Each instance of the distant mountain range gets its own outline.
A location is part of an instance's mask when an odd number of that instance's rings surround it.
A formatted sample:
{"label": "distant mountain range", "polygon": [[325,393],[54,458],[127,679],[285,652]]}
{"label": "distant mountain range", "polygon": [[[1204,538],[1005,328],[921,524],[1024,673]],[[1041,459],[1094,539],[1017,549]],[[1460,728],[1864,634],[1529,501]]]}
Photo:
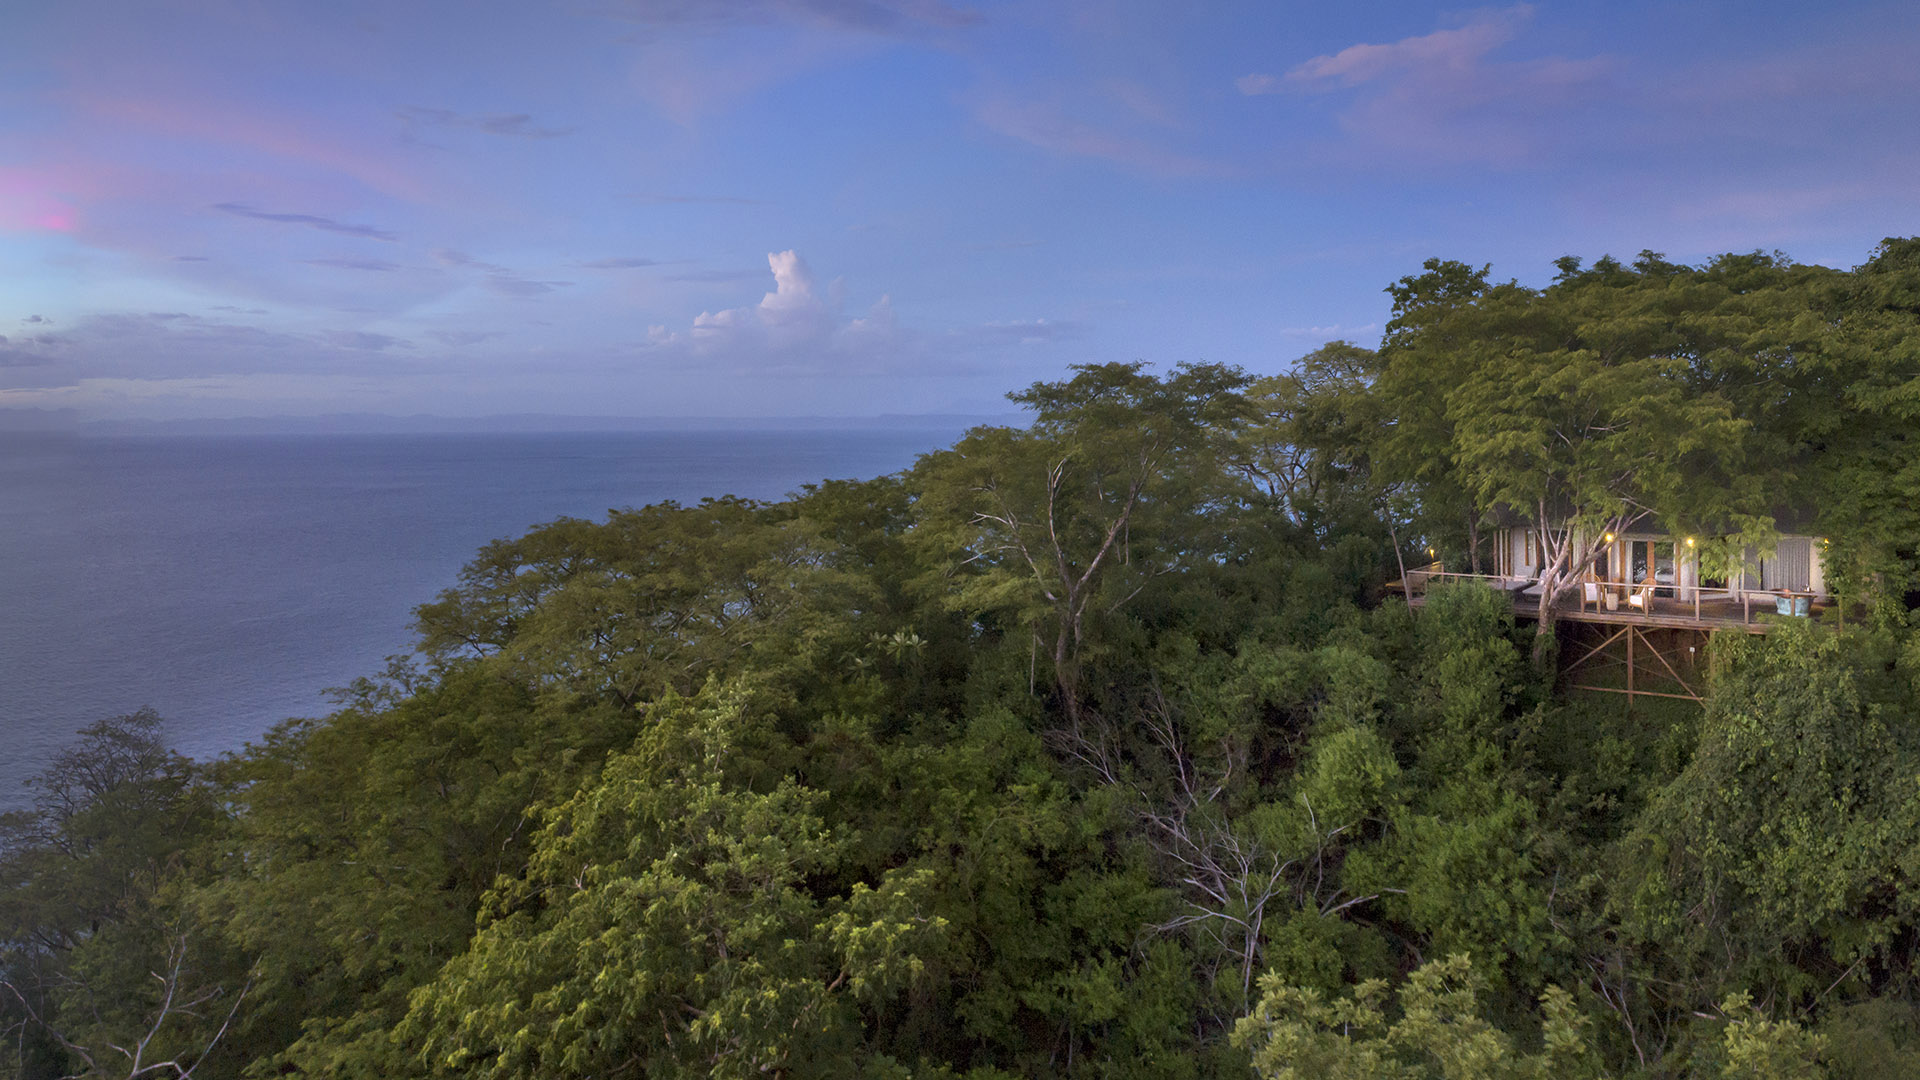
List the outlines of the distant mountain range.
{"label": "distant mountain range", "polygon": [[0,409],[0,432],[63,432],[87,436],[139,435],[398,434],[501,434],[757,430],[836,430],[859,431],[949,429],[956,433],[981,425],[1026,425],[1028,419],[1020,412],[991,415],[955,414],[888,414],[860,417],[640,417],[504,414],[480,417],[447,417],[430,415],[334,414],[314,416],[276,416],[211,419],[151,420],[144,419],[84,420],[70,410]]}

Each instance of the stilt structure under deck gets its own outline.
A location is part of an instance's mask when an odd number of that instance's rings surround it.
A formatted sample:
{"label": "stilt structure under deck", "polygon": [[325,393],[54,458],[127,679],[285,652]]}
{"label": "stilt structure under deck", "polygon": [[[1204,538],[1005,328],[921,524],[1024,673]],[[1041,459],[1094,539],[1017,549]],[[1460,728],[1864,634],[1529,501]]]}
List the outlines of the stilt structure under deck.
{"label": "stilt structure under deck", "polygon": [[1700,664],[1711,629],[1658,626],[1596,624],[1560,616],[1556,624],[1560,641],[1560,678],[1563,688],[1626,695],[1630,703],[1636,695],[1701,702],[1704,683]]}
{"label": "stilt structure under deck", "polygon": [[[1630,703],[1637,697],[1702,701],[1705,685],[1703,659],[1708,638],[1719,629],[1763,635],[1784,619],[1816,616],[1832,603],[1828,598],[1794,593],[1756,593],[1737,590],[1661,589],[1596,582],[1590,590],[1584,582],[1572,597],[1554,606],[1562,688],[1625,695]],[[1508,595],[1517,619],[1530,621],[1538,618],[1538,585],[1493,576],[1447,573],[1427,567],[1409,574],[1405,586],[1410,607],[1424,606],[1426,585],[1443,580],[1479,581]],[[1798,616],[1778,614],[1783,609],[1797,612]]]}

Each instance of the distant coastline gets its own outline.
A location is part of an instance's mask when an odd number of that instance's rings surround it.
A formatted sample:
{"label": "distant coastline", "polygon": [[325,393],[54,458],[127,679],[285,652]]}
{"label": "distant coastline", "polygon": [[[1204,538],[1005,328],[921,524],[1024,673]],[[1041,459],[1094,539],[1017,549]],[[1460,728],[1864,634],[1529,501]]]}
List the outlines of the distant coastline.
{"label": "distant coastline", "polygon": [[1018,411],[999,414],[886,414],[850,417],[795,416],[787,417],[637,417],[540,414],[501,414],[477,417],[450,417],[431,415],[339,414],[198,419],[82,419],[70,410],[0,409],[0,433],[65,433],[83,436],[155,436],[351,434],[384,435],[427,434],[577,434],[601,432],[750,431],[881,431],[938,429],[958,432],[981,425],[1025,425],[1029,420]]}

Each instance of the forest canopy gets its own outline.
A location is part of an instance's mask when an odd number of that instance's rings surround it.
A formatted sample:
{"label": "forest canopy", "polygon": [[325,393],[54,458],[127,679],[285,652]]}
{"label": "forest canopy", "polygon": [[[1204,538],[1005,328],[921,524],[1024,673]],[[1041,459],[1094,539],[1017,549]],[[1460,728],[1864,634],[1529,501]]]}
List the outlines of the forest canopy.
{"label": "forest canopy", "polygon": [[[21,1077],[1246,1077],[1842,1078],[1920,1075],[1920,552],[1920,240],[1890,240],[1850,272],[1746,253],[1699,264],[1565,260],[1543,288],[1492,280],[1489,268],[1436,259],[1389,287],[1394,315],[1377,347],[1334,341],[1264,378],[1221,365],[1092,364],[1013,394],[1031,423],[978,429],[895,476],[814,484],[777,503],[720,498],[557,521],[486,546],[418,620],[418,652],[345,690],[331,716],[287,722],[244,750],[207,763],[173,754],[150,710],[96,722],[34,782],[32,808],[0,818],[0,1012],[6,1069]],[[1550,551],[1538,612],[1478,584],[1434,587],[1415,611],[1388,590],[1409,558],[1479,566],[1494,522],[1568,514],[1619,532],[1643,523],[1766,544],[1784,507],[1811,516],[1845,620],[1789,620],[1713,638],[1703,703],[1622,701],[1559,687],[1550,603],[1582,553]]]}

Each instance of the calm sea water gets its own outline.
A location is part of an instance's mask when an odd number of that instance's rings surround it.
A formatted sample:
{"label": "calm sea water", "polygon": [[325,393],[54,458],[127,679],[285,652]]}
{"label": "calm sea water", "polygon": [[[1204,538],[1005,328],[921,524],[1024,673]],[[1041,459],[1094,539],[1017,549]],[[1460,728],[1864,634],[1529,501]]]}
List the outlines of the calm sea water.
{"label": "calm sea water", "polygon": [[326,689],[381,670],[384,656],[412,649],[411,610],[446,588],[480,545],[562,516],[601,518],[609,509],[724,494],[776,499],[818,478],[866,478],[900,469],[958,435],[957,430],[879,432],[731,432],[511,435],[80,438],[69,436],[0,436],[0,810],[25,804],[23,784],[88,722],[151,705],[167,718],[176,747],[199,759],[234,750],[286,717],[324,714]]}

